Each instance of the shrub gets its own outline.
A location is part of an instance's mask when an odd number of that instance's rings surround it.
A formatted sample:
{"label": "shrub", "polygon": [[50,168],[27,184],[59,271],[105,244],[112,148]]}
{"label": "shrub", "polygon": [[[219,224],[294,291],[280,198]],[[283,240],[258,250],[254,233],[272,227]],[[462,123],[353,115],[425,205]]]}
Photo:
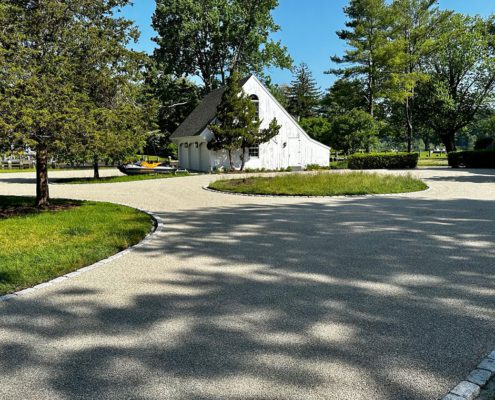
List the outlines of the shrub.
{"label": "shrub", "polygon": [[416,168],[418,163],[419,155],[416,153],[370,153],[368,154],[355,154],[349,157],[348,162],[348,167],[351,169],[403,169]]}
{"label": "shrub", "polygon": [[474,150],[484,150],[489,149],[494,146],[495,139],[490,137],[484,137],[482,138],[478,138],[474,146]]}
{"label": "shrub", "polygon": [[453,168],[458,168],[462,167],[471,168],[495,168],[495,150],[477,150],[473,151],[452,152],[448,154],[448,159],[449,165]]}
{"label": "shrub", "polygon": [[331,168],[328,166],[324,166],[317,164],[308,164],[305,169],[307,171],[319,171],[328,170]]}

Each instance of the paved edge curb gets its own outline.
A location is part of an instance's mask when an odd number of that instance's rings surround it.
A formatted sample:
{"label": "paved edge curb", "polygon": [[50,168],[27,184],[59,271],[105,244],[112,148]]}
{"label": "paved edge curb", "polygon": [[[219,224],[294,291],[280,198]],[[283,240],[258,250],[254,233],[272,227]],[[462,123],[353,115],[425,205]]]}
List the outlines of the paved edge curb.
{"label": "paved edge curb", "polygon": [[156,235],[163,230],[164,223],[162,218],[150,211],[141,209],[124,204],[112,203],[125,206],[137,210],[146,214],[152,219],[153,226],[150,232],[138,243],[107,258],[90,265],[68,273],[43,283],[9,294],[0,296],[0,302],[12,300],[56,284],[76,277],[86,272],[88,272],[94,269],[102,267],[110,262],[122,257],[142,247],[150,242],[154,237]]}
{"label": "paved edge curb", "polygon": [[422,180],[428,187],[424,190],[416,191],[412,192],[394,193],[355,195],[296,195],[256,194],[238,193],[219,190],[211,188],[208,186],[202,186],[203,190],[214,193],[248,197],[273,198],[305,198],[326,199],[330,199],[334,198],[338,199],[353,198],[366,198],[387,197],[406,196],[411,194],[424,193],[430,191],[432,188],[426,182]]}
{"label": "paved edge curb", "polygon": [[444,400],[475,400],[479,396],[481,391],[495,375],[495,350],[494,350],[489,354],[479,363],[475,369],[470,372],[466,379],[450,390],[448,394],[441,399]]}

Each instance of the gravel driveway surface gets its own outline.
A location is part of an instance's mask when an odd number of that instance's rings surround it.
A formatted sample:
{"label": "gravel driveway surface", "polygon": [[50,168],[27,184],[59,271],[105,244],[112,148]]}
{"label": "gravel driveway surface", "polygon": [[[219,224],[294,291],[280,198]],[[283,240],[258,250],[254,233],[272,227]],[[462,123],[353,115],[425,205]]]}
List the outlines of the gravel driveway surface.
{"label": "gravel driveway surface", "polygon": [[[51,185],[52,196],[117,202],[154,211],[165,220],[165,228],[149,244],[100,268],[18,299],[0,303],[0,399],[65,399],[276,400],[289,399],[387,400],[440,398],[468,374],[484,355],[495,347],[495,171],[424,169],[413,172],[432,186],[430,191],[405,195],[345,198],[261,198],[212,193],[201,188],[217,176],[199,176],[128,183],[92,185]],[[33,174],[0,174],[0,194],[34,194]],[[82,172],[53,172],[52,176],[70,176]]]}

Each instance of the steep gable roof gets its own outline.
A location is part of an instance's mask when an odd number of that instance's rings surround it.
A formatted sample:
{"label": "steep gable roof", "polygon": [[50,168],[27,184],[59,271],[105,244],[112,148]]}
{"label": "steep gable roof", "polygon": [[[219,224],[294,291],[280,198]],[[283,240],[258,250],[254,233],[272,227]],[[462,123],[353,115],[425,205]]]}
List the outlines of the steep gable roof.
{"label": "steep gable roof", "polygon": [[[170,138],[173,139],[200,135],[207,126],[209,124],[213,121],[216,115],[218,106],[219,106],[226,88],[226,86],[212,91],[207,95],[206,95],[200,103],[175,131]],[[239,81],[241,87],[252,77],[249,76]]]}

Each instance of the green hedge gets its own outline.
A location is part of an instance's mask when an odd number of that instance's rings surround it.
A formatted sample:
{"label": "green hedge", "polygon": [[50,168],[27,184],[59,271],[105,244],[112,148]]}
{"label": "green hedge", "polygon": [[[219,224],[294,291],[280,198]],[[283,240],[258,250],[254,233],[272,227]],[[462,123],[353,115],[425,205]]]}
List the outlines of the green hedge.
{"label": "green hedge", "polygon": [[417,153],[370,153],[366,154],[355,154],[349,157],[348,162],[349,169],[359,170],[357,169],[410,169],[417,167],[419,156]]}
{"label": "green hedge", "polygon": [[456,168],[462,167],[471,168],[495,168],[495,150],[476,150],[474,151],[470,151],[452,152],[448,154],[448,158],[449,166]]}

